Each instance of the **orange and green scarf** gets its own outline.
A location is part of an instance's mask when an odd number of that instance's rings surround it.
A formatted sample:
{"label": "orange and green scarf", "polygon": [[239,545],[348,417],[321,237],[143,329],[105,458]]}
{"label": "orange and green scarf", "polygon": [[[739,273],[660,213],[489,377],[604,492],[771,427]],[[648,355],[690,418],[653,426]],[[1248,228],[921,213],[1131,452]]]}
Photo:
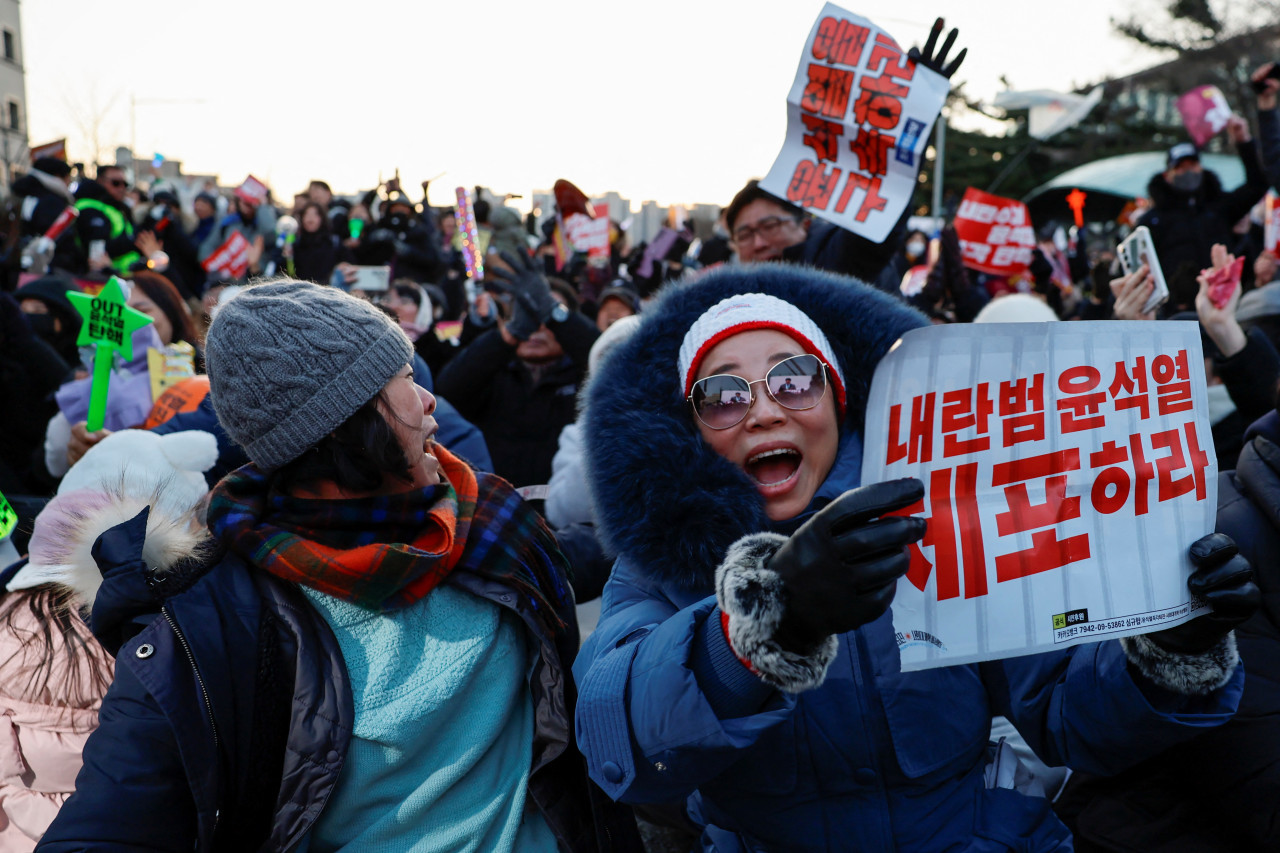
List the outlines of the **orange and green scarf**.
{"label": "orange and green scarf", "polygon": [[390,495],[338,500],[299,497],[271,489],[269,478],[251,463],[226,476],[213,491],[207,522],[216,540],[245,560],[274,575],[373,610],[388,611],[403,608],[425,597],[455,569],[462,568],[504,583],[527,595],[537,614],[554,633],[564,627],[555,610],[571,601],[567,588],[567,565],[548,526],[504,479],[476,471],[437,445],[436,454],[448,483]]}

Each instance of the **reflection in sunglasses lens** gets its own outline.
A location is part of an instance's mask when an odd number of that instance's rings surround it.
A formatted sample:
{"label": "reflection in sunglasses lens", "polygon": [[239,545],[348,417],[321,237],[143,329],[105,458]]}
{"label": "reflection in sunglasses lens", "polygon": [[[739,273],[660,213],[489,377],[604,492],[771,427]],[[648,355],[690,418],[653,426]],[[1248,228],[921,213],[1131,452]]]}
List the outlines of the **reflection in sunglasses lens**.
{"label": "reflection in sunglasses lens", "polygon": [[[752,382],[730,374],[721,374],[702,379],[695,383],[691,397],[695,413],[702,422],[713,429],[726,429],[744,420],[753,402]],[[767,386],[770,396],[780,405],[788,409],[798,411],[810,409],[818,405],[825,395],[826,383],[822,361],[813,355],[802,355],[785,359],[772,367],[763,381]]]}

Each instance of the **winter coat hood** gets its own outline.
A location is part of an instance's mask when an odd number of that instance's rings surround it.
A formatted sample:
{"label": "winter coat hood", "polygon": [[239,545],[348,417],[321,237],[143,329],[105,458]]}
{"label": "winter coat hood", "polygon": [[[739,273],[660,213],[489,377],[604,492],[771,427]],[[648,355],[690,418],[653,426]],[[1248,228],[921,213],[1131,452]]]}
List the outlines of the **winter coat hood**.
{"label": "winter coat hood", "polygon": [[1148,185],[1148,195],[1156,209],[1174,209],[1186,207],[1193,199],[1196,207],[1202,208],[1218,200],[1223,194],[1224,190],[1220,179],[1212,170],[1204,169],[1200,187],[1193,194],[1175,189],[1166,180],[1163,172],[1154,174]]}
{"label": "winter coat hood", "polygon": [[696,279],[669,285],[652,308],[646,311],[635,335],[614,350],[590,385],[584,417],[588,472],[599,531],[607,549],[641,566],[657,580],[691,590],[711,590],[714,573],[729,546],[742,536],[770,528],[760,494],[744,473],[705,444],[696,427],[678,375],[677,358],[684,335],[700,315],[720,300],[741,293],[766,293],[792,303],[816,322],[829,339],[846,379],[847,410],[841,426],[841,453],[832,474],[860,444],[866,400],[875,366],[903,332],[926,324],[924,317],[900,301],[854,279],[787,264],[726,265]]}
{"label": "winter coat hood", "polygon": [[36,170],[32,171],[16,180],[11,187],[14,194],[23,197],[37,197],[52,195],[65,199],[69,205],[74,200],[68,187],[59,179],[54,176]]}

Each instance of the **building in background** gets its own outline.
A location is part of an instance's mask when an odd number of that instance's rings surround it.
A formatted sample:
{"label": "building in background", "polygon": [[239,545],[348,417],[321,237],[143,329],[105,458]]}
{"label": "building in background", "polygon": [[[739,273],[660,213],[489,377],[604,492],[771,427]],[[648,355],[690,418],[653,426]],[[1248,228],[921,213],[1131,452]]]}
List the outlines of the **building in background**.
{"label": "building in background", "polygon": [[6,179],[0,192],[7,195],[9,185],[16,175],[26,172],[29,164],[27,108],[19,0],[0,0],[0,98],[4,99],[0,107],[0,158]]}

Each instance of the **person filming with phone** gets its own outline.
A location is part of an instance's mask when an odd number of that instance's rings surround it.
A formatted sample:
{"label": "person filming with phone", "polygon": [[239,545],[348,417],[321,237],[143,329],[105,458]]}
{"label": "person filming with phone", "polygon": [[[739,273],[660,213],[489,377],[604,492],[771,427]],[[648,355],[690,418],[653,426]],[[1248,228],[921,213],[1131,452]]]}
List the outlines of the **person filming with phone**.
{"label": "person filming with phone", "polygon": [[[1246,119],[1234,114],[1226,121],[1225,129],[1244,165],[1245,183],[1227,193],[1217,173],[1203,167],[1198,147],[1188,141],[1169,148],[1165,170],[1154,175],[1148,185],[1148,194],[1154,206],[1137,222],[1149,228],[1171,294],[1161,312],[1166,315],[1193,308],[1198,288],[1196,278],[1201,269],[1211,266],[1211,247],[1216,243],[1231,244],[1232,228],[1266,193],[1268,182]],[[1267,111],[1274,112],[1276,94],[1280,80],[1264,77],[1266,88],[1258,92],[1257,105],[1260,114]],[[1140,319],[1120,313],[1124,295],[1118,292],[1116,316],[1121,319]],[[1134,284],[1124,291],[1151,286],[1134,272]],[[1136,296],[1131,300],[1141,306],[1144,301]]]}

